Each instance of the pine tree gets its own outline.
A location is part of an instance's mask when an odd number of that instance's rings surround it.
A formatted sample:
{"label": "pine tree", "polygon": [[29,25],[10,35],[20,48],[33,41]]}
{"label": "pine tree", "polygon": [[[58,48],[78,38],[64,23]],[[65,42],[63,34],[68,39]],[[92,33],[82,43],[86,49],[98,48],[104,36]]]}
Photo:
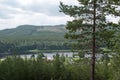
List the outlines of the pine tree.
{"label": "pine tree", "polygon": [[[92,33],[93,27],[93,19],[94,19],[93,15],[94,15],[93,11],[94,7],[93,4],[94,0],[78,0],[79,6],[73,5],[66,5],[61,2],[60,5],[60,11],[71,17],[75,18],[74,19],[73,21],[69,21],[68,20],[66,29],[68,30],[68,33],[66,33],[65,37],[69,39],[72,39],[74,41],[78,41],[77,46],[77,48],[84,49],[91,49],[91,45],[93,32]],[[120,1],[116,2],[114,2],[118,0],[96,0],[96,22],[95,20],[96,24],[96,40],[97,38],[96,44],[97,42],[96,47],[103,46],[109,46],[110,40],[114,37],[115,31],[119,29],[117,22],[114,23],[107,20],[106,17],[106,16],[110,16],[110,15],[115,17],[119,17],[120,15],[120,10],[116,8],[119,6]],[[105,43],[101,45],[100,43]]]}
{"label": "pine tree", "polygon": [[68,20],[66,29],[68,30],[68,33],[66,33],[65,37],[73,40],[73,42],[77,41],[77,47],[75,47],[79,49],[93,51],[92,62],[92,75],[91,79],[94,80],[94,76],[95,58],[95,54],[101,46],[102,47],[106,47],[108,48],[112,45],[109,43],[113,42],[116,33],[117,32],[115,31],[119,29],[118,25],[119,26],[118,24],[111,22],[106,19],[106,16],[110,16],[119,17],[120,15],[120,9],[118,9],[120,2],[119,0],[78,0],[79,6],[73,5],[66,5],[61,2],[60,5],[60,11],[71,17],[75,18],[74,19],[73,21],[69,21]]}

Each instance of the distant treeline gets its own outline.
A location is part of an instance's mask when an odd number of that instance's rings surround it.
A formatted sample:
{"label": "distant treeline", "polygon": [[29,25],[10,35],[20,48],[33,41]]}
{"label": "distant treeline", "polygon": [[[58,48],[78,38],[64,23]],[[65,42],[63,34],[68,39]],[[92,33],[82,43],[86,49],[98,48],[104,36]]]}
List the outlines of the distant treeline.
{"label": "distant treeline", "polygon": [[17,40],[11,41],[1,40],[0,43],[0,53],[5,53],[6,52],[10,53],[14,53],[18,52],[16,53],[23,52],[21,53],[26,52],[30,50],[36,50],[34,49],[41,50],[70,50],[71,47],[69,46],[71,45],[65,44],[65,42],[61,40],[62,41],[53,41],[45,40],[47,41],[43,40],[45,41],[37,40]]}

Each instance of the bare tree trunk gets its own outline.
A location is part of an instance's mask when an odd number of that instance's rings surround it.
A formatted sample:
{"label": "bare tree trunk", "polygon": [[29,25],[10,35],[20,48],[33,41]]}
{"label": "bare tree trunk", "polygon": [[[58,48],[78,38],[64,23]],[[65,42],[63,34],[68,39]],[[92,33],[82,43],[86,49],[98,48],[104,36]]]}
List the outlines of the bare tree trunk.
{"label": "bare tree trunk", "polygon": [[95,40],[96,41],[95,35],[96,21],[96,0],[94,0],[93,6],[94,4],[93,8],[94,6],[94,10],[93,15],[94,15],[93,22],[93,44],[92,42],[93,46],[92,49],[93,47],[92,52],[92,59],[91,72],[91,80],[95,80],[95,54],[96,48],[95,50],[96,46],[95,42],[96,44]]}

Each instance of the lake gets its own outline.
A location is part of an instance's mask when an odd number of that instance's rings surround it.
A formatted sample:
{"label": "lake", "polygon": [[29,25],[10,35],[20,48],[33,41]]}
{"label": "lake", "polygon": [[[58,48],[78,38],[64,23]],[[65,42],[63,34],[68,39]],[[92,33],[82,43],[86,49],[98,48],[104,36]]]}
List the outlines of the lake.
{"label": "lake", "polygon": [[[46,58],[52,60],[54,55],[59,54],[61,56],[62,55],[70,57],[72,57],[73,54],[77,54],[77,52],[54,52],[50,53],[44,53],[43,52],[44,56],[48,57]],[[28,57],[26,58],[31,58],[31,57],[33,54],[29,54],[25,55],[27,54],[25,54],[19,55],[23,58]],[[34,56],[35,57],[39,56],[37,55],[39,54],[34,54]]]}
{"label": "lake", "polygon": [[[48,60],[52,60],[54,55],[59,54],[60,56],[63,55],[68,57],[72,57],[74,53],[75,54],[78,54],[78,52],[52,52],[50,53],[43,53],[45,57],[46,56]],[[22,58],[26,58],[24,57],[30,58],[34,55],[35,59],[38,55],[38,54],[20,54],[22,55],[17,55],[15,56],[20,56]],[[96,54],[96,59],[98,59],[102,57],[104,55],[102,54]],[[93,57],[92,56],[91,54],[84,54],[84,57],[89,58]],[[4,57],[0,59],[5,59],[5,57]],[[11,56],[13,55],[8,55]]]}

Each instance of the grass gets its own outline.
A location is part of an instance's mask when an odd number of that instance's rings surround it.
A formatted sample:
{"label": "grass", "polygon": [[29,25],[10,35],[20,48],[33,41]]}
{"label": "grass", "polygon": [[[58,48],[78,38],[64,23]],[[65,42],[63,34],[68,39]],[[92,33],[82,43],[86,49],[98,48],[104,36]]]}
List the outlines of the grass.
{"label": "grass", "polygon": [[71,52],[71,50],[40,50],[36,49],[34,50],[30,50],[27,52],[37,53],[41,53],[46,52],[50,53],[51,52]]}

